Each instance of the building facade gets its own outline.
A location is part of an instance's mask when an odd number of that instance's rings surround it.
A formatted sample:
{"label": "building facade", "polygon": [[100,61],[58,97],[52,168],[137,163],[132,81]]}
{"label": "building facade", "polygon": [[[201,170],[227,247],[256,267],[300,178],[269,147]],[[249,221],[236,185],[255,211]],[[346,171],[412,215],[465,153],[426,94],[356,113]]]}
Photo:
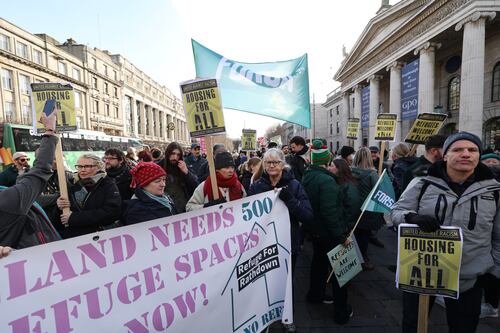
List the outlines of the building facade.
{"label": "building facade", "polygon": [[[500,147],[500,20],[497,14],[500,10],[500,1],[458,0],[402,0],[391,7],[384,3],[378,13],[368,24],[351,51],[345,58],[334,78],[340,82],[344,101],[342,105],[351,106],[344,117],[365,118],[366,124],[360,132],[354,146],[378,144],[373,140],[376,115],[382,112],[396,113],[398,117],[397,141],[403,140],[414,120],[407,111],[415,106],[415,113],[432,112],[443,112],[449,115],[441,132],[446,135],[459,130],[472,132],[482,137],[486,145]],[[404,101],[407,83],[403,75],[410,65],[416,65],[418,75],[414,78],[418,94]]]}
{"label": "building facade", "polygon": [[185,146],[189,145],[190,141],[181,100],[168,89],[153,80],[121,55],[79,44],[71,38],[62,44],[50,36],[43,34],[34,35],[0,18],[0,72],[1,76],[0,93],[0,122],[32,125],[29,86],[31,82],[57,82],[70,83],[74,87],[77,124],[80,129],[99,131],[112,135],[140,138],[147,145],[165,145],[175,140]]}
{"label": "building facade", "polygon": [[321,133],[320,135],[326,139],[330,150],[334,152],[338,151],[343,145],[353,145],[352,140],[347,140],[347,122],[349,111],[349,105],[343,105],[343,95],[339,87],[337,89],[328,94],[325,102],[322,106],[326,110],[324,122],[326,125],[325,134]]}

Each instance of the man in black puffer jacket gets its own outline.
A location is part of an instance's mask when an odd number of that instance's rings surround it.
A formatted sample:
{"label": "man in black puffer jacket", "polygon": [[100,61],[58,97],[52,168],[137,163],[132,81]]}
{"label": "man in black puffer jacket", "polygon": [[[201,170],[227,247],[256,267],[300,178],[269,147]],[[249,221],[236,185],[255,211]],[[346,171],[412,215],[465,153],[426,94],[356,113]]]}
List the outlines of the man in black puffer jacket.
{"label": "man in black puffer jacket", "polygon": [[109,148],[105,153],[104,159],[106,170],[107,175],[115,180],[115,182],[119,190],[122,200],[127,200],[131,198],[133,194],[133,191],[130,186],[132,178],[130,173],[130,169],[125,160],[125,156],[123,152],[119,150],[114,148]]}

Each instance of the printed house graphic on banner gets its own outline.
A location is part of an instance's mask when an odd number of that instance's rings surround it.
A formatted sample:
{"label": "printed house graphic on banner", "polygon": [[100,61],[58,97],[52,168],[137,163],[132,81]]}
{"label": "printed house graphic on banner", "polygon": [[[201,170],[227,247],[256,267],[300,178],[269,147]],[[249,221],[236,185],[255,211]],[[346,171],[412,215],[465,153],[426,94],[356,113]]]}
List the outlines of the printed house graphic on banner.
{"label": "printed house graphic on banner", "polygon": [[[262,225],[258,223],[254,224],[249,234],[257,232],[261,240],[262,247],[245,252],[240,255],[222,293],[231,304],[232,310],[232,324],[233,332],[237,331],[245,327],[251,327],[252,322],[258,321],[260,327],[263,326],[275,316],[281,316],[284,304],[283,294],[278,292],[268,287],[274,281],[286,281],[287,277],[286,275],[291,269],[290,249],[283,245],[278,238],[274,221],[270,221],[267,225]],[[250,315],[247,311],[241,311],[237,309],[246,309],[250,299],[257,300],[262,303],[260,307],[265,307],[274,308],[266,315],[258,317],[257,314]],[[260,297],[255,297],[256,289],[261,291]],[[257,286],[248,287],[252,284],[261,284]],[[286,270],[278,268],[285,266]]]}

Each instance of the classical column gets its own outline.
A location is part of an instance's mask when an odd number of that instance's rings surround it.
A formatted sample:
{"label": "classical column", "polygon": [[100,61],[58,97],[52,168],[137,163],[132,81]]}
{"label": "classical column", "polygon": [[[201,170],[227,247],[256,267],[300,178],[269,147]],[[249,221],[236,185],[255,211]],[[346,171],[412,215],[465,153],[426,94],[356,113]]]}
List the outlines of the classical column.
{"label": "classical column", "polygon": [[[167,128],[166,133],[167,131],[167,136],[168,140],[172,140],[172,134],[171,130]],[[172,122],[172,116],[169,114],[167,114],[167,127],[168,125],[168,124]]]}
{"label": "classical column", "polygon": [[419,65],[418,100],[418,113],[433,112],[435,104],[435,50],[441,47],[441,43],[426,42],[415,49],[414,54],[419,56]]}
{"label": "classical column", "polygon": [[132,121],[132,128],[133,136],[137,137],[138,135],[139,130],[138,129],[138,112],[137,108],[136,101],[133,97],[132,99],[131,97],[130,102]]}
{"label": "classical column", "polygon": [[162,127],[161,125],[162,131],[161,129],[160,137],[162,140],[166,140],[168,138],[166,137],[167,129],[166,113],[165,111],[161,111],[160,116]]}
{"label": "classical column", "polygon": [[471,132],[482,138],[483,113],[484,81],[485,41],[485,26],[487,19],[491,20],[495,18],[496,12],[476,12],[456,25],[455,30],[458,31],[464,28],[463,38],[460,94],[459,130]]}
{"label": "classical column", "polygon": [[374,140],[376,119],[379,112],[379,93],[380,81],[383,77],[379,75],[372,75],[367,81],[370,85],[370,90],[369,113],[369,119],[368,142],[368,146],[378,146],[378,142]]}
{"label": "classical column", "polygon": [[148,128],[149,136],[154,137],[154,119],[153,110],[152,106],[148,106],[148,110],[147,114],[148,118]]}
{"label": "classical column", "polygon": [[395,141],[392,143],[390,143],[390,147],[402,141],[401,124],[401,116],[402,118],[401,109],[401,71],[403,63],[396,61],[387,67],[386,71],[390,71],[390,89],[389,108],[389,112],[397,115],[398,119],[397,121]]}
{"label": "classical column", "polygon": [[362,88],[364,88],[360,85],[356,85],[355,87],[354,85],[354,99],[355,97],[354,106],[354,110],[353,114],[354,118],[358,118],[360,122],[359,127],[358,134],[357,138],[354,143],[354,149],[357,150],[363,145],[362,137],[361,122],[361,116],[362,94]]}
{"label": "classical column", "polygon": [[139,113],[140,111],[141,119],[140,130],[143,137],[146,135],[146,124],[147,122],[146,117],[146,113],[145,106],[143,102],[140,102],[139,106],[140,108]]}
{"label": "classical column", "polygon": [[160,119],[159,110],[157,109],[153,109],[153,115],[155,120],[154,133],[155,139],[158,140],[160,139]]}
{"label": "classical column", "polygon": [[350,119],[349,113],[350,115],[349,108],[349,98],[350,94],[348,92],[344,92],[342,98],[342,114],[340,117],[340,132],[341,130],[340,136],[343,140],[340,146],[344,145],[348,145],[348,142],[346,137],[347,135],[347,122],[349,117]]}

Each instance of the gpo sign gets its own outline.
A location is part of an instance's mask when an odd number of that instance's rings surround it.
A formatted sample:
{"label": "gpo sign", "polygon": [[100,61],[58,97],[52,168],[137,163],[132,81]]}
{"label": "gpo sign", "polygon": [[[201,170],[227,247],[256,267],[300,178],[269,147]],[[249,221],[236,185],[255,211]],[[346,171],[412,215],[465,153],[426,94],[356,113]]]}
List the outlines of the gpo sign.
{"label": "gpo sign", "polygon": [[414,98],[403,102],[402,105],[402,109],[408,111],[408,110],[416,108],[418,104],[418,99],[416,98]]}

